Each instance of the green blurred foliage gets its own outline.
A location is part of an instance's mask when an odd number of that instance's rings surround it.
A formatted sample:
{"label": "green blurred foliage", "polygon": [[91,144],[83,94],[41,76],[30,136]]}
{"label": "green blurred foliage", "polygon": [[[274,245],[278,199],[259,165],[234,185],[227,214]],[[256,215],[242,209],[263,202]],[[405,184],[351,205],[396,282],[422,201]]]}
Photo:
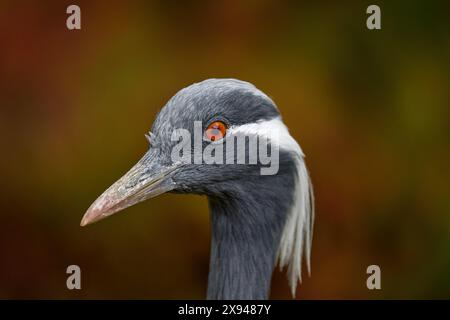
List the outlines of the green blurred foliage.
{"label": "green blurred foliage", "polygon": [[[296,298],[450,298],[450,2],[444,1],[377,1],[382,11],[382,30],[369,31],[366,27],[368,1],[307,3],[294,1],[169,1],[75,1],[82,9],[82,31],[68,31],[65,26],[67,1],[0,1],[0,192],[0,298],[205,298],[209,260],[209,216],[205,198],[193,196],[166,195],[135,206],[98,224],[83,229],[78,226],[83,213],[96,197],[139,159],[148,146],[143,134],[148,131],[159,109],[180,88],[210,77],[234,77],[251,82],[275,99],[292,134],[303,146],[315,189],[317,214],[314,236],[311,277],[305,276]],[[366,287],[366,267],[372,263],[382,266],[382,291],[369,291]],[[67,291],[65,268],[72,263],[82,268],[82,291]],[[285,274],[275,271],[272,289],[272,298],[290,298]]]}

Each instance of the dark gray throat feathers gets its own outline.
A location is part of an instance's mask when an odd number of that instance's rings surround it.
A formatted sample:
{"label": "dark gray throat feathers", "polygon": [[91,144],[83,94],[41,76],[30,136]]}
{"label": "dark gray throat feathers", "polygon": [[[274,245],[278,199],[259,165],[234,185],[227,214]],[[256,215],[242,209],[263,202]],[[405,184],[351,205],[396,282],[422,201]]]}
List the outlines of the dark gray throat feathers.
{"label": "dark gray throat feathers", "polygon": [[211,214],[211,251],[207,298],[212,299],[268,299],[270,291],[272,273],[276,263],[278,248],[288,212],[293,201],[293,194],[295,187],[292,172],[269,177],[260,177],[256,181],[249,180],[241,184],[241,188],[234,194],[223,197],[210,197],[209,202]]}

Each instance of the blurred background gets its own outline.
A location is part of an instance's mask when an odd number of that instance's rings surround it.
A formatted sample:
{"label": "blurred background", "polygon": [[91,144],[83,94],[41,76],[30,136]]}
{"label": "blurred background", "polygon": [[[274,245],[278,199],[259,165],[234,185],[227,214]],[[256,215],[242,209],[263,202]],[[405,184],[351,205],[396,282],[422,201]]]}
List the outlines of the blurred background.
{"label": "blurred background", "polygon": [[[135,163],[148,148],[144,135],[150,128],[157,112],[177,90],[210,77],[233,77],[252,82],[276,101],[293,136],[301,142],[316,192],[316,223],[314,233],[311,277],[305,276],[296,298],[309,299],[450,298],[450,3],[446,1],[371,1],[304,3],[297,1],[94,1],[0,1],[0,298],[120,298],[201,299],[205,298],[209,258],[209,216],[205,197],[167,194],[140,204],[90,227],[79,228],[81,217],[96,197]],[[66,7],[72,3],[81,6],[82,30],[69,32],[66,27]],[[272,299],[291,298],[285,274],[277,270],[273,276]],[[372,3],[381,6],[382,30],[371,31],[366,28],[366,7]],[[82,269],[82,291],[66,289],[66,268],[75,263]],[[366,289],[366,268],[373,263],[382,267],[381,290]]]}

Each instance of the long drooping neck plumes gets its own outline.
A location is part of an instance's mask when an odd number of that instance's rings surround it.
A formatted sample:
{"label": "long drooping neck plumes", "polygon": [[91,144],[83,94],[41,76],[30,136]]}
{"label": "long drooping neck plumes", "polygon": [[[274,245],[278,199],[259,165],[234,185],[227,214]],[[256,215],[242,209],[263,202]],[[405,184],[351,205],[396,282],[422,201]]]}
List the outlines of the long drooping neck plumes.
{"label": "long drooping neck plumes", "polygon": [[[212,231],[210,266],[207,299],[267,299],[269,294],[271,278],[276,261],[281,237],[287,218],[288,212],[292,205],[295,188],[295,181],[292,167],[286,166],[279,175],[271,177],[259,177],[259,180],[248,180],[241,183],[241,189],[235,193],[222,198],[209,197]],[[264,184],[260,179],[267,179]]]}

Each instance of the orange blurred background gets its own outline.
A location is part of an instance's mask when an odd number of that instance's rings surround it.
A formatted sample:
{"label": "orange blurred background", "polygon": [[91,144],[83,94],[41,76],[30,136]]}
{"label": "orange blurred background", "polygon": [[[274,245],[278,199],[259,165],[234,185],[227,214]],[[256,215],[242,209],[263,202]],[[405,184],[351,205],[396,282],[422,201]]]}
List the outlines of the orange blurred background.
{"label": "orange blurred background", "polygon": [[[135,206],[100,223],[80,229],[80,218],[94,199],[138,160],[148,147],[144,135],[150,128],[158,110],[182,87],[211,77],[233,77],[251,82],[275,100],[291,132],[304,149],[316,194],[316,223],[314,233],[311,278],[305,275],[296,297],[302,299],[450,298],[450,3],[446,1],[377,1],[382,13],[382,30],[370,31],[366,27],[368,1],[304,4],[293,1],[94,1],[0,1],[0,195],[0,298],[205,298],[209,260],[209,219],[206,198],[168,194]],[[81,6],[82,30],[70,32],[66,27],[66,7],[72,3]],[[82,291],[66,289],[66,266],[77,263],[82,269]],[[373,263],[382,267],[382,290],[369,291],[366,287],[366,268]],[[271,298],[291,298],[284,272],[275,271]]]}

